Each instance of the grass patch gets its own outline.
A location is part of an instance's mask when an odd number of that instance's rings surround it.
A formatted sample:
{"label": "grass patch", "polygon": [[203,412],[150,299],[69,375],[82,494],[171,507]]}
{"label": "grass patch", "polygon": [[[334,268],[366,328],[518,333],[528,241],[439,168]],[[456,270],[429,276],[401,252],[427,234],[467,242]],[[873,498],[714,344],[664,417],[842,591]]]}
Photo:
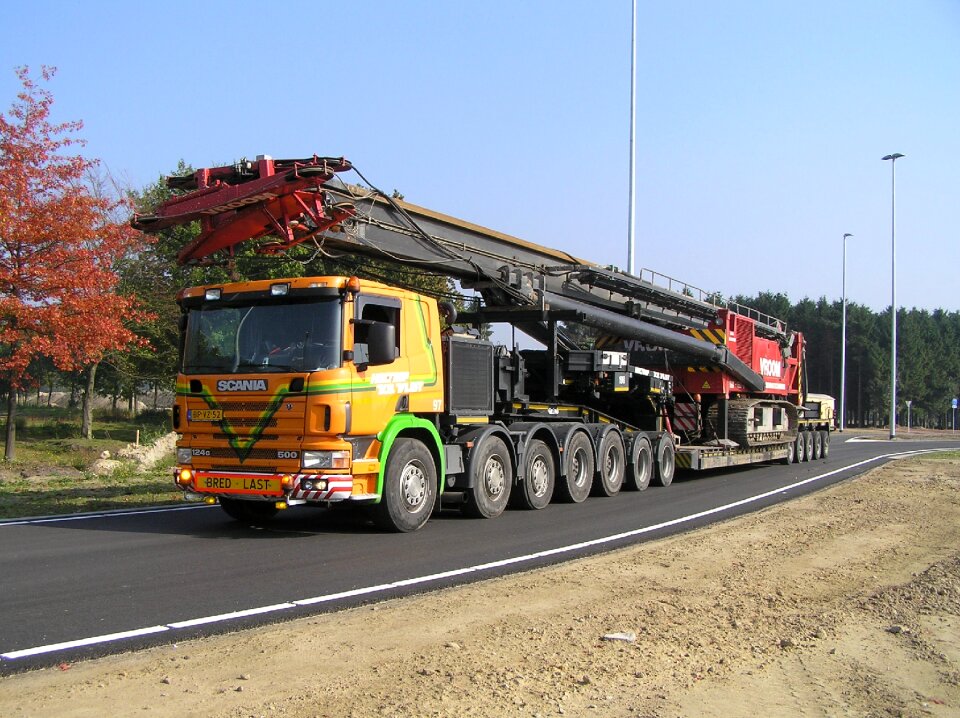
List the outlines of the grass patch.
{"label": "grass patch", "polygon": [[[92,440],[80,439],[80,414],[64,410],[30,407],[17,417],[16,461],[0,463],[0,518],[5,519],[177,503],[182,501],[182,493],[174,488],[172,477],[173,455],[147,472],[139,473],[134,462],[125,462],[111,476],[98,476],[87,469],[107,450],[112,455],[134,441],[139,429],[141,445],[151,443],[169,431],[169,420],[164,412],[148,412],[133,419],[123,417],[95,416]],[[5,431],[5,422],[0,421],[0,431]]]}
{"label": "grass patch", "polygon": [[5,519],[149,506],[178,503],[182,501],[182,493],[174,488],[171,471],[156,470],[145,474],[130,474],[126,476],[101,477],[80,471],[75,475],[47,476],[38,475],[25,477],[0,479],[0,517]]}

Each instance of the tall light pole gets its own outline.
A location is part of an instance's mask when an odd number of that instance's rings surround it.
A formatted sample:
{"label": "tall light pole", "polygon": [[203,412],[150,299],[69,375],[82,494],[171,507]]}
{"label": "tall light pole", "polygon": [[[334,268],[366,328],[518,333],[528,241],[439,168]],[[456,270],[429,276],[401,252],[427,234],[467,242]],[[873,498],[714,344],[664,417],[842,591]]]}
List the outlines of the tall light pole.
{"label": "tall light pole", "polygon": [[891,161],[891,236],[892,258],[892,288],[891,311],[892,318],[891,339],[891,404],[890,427],[890,439],[896,438],[896,398],[897,356],[896,352],[897,334],[896,277],[896,237],[895,166],[896,160],[905,156],[900,153],[886,155],[880,159]]}
{"label": "tall light pole", "polygon": [[845,397],[846,333],[846,296],[845,289],[846,267],[847,239],[853,235],[846,232],[843,236],[842,288],[842,325],[841,374],[840,419],[839,432],[844,432],[846,405]]}
{"label": "tall light pole", "polygon": [[636,63],[636,27],[637,1],[633,0],[632,7],[631,58],[630,126],[629,137],[629,200],[628,223],[628,246],[627,269],[628,273],[635,274],[635,194],[635,127]]}

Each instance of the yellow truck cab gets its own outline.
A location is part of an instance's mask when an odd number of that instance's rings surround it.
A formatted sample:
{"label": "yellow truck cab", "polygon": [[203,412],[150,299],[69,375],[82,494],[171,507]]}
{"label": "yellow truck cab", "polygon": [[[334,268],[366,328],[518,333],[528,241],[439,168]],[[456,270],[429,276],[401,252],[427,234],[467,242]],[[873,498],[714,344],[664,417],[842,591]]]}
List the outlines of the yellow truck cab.
{"label": "yellow truck cab", "polygon": [[327,276],[211,285],[182,290],[178,298],[182,313],[181,361],[173,419],[178,435],[176,481],[191,497],[220,503],[230,516],[244,520],[267,518],[281,508],[301,503],[351,501],[381,503],[385,460],[392,454],[412,455],[400,469],[399,506],[382,507],[381,523],[403,531],[420,527],[432,511],[443,466],[443,451],[431,416],[444,409],[439,315],[436,301],[412,292],[353,277]]}

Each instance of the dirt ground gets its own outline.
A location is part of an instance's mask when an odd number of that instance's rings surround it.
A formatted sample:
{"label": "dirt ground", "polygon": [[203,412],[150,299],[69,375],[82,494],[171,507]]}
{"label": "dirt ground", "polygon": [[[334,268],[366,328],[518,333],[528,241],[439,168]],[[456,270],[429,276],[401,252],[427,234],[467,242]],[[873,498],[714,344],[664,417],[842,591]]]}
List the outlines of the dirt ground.
{"label": "dirt ground", "polygon": [[294,622],[0,679],[1,716],[329,716],[960,716],[960,458],[955,454],[896,462],[860,478],[783,505],[694,532],[542,570]]}

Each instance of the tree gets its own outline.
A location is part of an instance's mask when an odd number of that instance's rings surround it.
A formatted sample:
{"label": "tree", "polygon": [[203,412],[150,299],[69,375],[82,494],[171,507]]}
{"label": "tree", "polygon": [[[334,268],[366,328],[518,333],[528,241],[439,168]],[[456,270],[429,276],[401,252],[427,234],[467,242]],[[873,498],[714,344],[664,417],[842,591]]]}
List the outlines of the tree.
{"label": "tree", "polygon": [[[74,370],[94,366],[106,351],[118,349],[136,341],[135,336],[123,323],[141,315],[134,298],[116,294],[115,264],[141,236],[126,224],[110,220],[118,204],[93,192],[85,180],[98,163],[68,151],[83,142],[72,136],[83,127],[79,121],[52,124],[50,118],[53,96],[48,90],[38,87],[25,66],[15,71],[23,87],[7,114],[0,114],[0,376],[8,386],[5,458],[12,461],[15,454],[15,390],[29,386],[34,380],[28,368],[36,357],[49,357],[60,370]],[[56,70],[43,66],[41,78],[49,82]]]}

